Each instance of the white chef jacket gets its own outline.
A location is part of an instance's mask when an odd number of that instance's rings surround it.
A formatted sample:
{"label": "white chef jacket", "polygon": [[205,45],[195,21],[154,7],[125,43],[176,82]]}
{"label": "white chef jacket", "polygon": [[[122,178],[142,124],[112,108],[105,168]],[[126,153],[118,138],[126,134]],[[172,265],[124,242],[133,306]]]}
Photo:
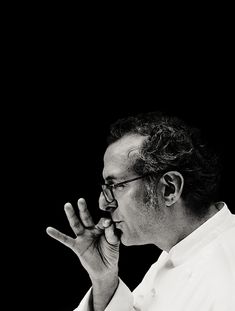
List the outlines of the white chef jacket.
{"label": "white chef jacket", "polygon": [[[223,203],[223,208],[189,235],[174,246],[168,253],[163,251],[156,262],[150,268],[137,288],[132,293],[120,278],[119,285],[113,297],[104,311],[215,311],[235,311],[235,216],[229,210],[225,203]],[[75,311],[90,311],[91,288],[83,299],[78,307]]]}

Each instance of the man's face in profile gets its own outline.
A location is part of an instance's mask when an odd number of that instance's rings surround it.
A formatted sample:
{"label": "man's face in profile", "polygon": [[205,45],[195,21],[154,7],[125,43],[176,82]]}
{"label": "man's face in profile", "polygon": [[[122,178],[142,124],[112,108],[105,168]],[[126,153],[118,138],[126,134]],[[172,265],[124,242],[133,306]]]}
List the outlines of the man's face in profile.
{"label": "man's face in profile", "polygon": [[[115,187],[114,194],[118,207],[115,209],[110,209],[111,217],[117,228],[121,231],[121,240],[124,245],[139,245],[153,243],[155,244],[156,240],[156,236],[162,229],[162,220],[164,215],[159,208],[159,206],[152,206],[146,203],[146,188],[144,184],[144,179],[139,179],[116,188]],[[133,163],[133,159],[138,152],[139,148],[145,139],[145,137],[140,135],[127,135],[122,138],[108,147],[104,156],[104,163],[103,176],[106,183],[114,184],[133,178],[138,177],[132,168]],[[103,196],[101,195],[100,201],[101,209],[106,204]]]}

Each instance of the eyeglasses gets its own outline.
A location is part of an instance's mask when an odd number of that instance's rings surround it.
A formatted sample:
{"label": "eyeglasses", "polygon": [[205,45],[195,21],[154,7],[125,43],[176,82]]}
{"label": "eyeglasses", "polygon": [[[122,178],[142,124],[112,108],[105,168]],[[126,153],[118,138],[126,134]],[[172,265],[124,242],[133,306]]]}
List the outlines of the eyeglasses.
{"label": "eyeglasses", "polygon": [[102,192],[108,204],[110,204],[116,201],[116,199],[114,195],[114,190],[118,188],[122,189],[122,187],[126,184],[136,180],[141,179],[151,174],[145,174],[141,176],[139,176],[137,177],[132,179],[126,180],[122,182],[114,184],[103,184],[101,185],[102,189]]}

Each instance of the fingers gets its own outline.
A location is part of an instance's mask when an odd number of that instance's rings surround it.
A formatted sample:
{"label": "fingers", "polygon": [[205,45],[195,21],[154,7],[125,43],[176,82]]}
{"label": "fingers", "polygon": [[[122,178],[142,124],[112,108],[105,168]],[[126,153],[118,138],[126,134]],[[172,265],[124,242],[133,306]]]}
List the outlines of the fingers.
{"label": "fingers", "polygon": [[84,229],[80,221],[76,215],[72,206],[70,203],[66,203],[64,206],[65,212],[70,225],[70,226],[75,234],[77,236],[83,233]]}
{"label": "fingers", "polygon": [[99,222],[95,225],[96,228],[103,231],[106,228],[110,225],[111,220],[107,218],[102,218],[104,217],[100,218]]}
{"label": "fingers", "polygon": [[75,241],[74,243],[74,239],[62,233],[56,229],[51,227],[48,227],[46,230],[47,234],[53,238],[60,242],[66,246],[70,248],[73,248]]}
{"label": "fingers", "polygon": [[81,197],[78,201],[79,214],[82,222],[84,226],[84,227],[88,228],[90,227],[94,227],[94,223],[86,204],[85,200],[82,198]]}
{"label": "fingers", "polygon": [[90,214],[87,208],[86,203],[84,199],[80,198],[78,201],[78,204],[80,219],[77,216],[72,206],[69,202],[64,205],[64,209],[71,228],[76,236],[80,235],[84,232],[85,228],[87,228],[94,227],[94,223]]}
{"label": "fingers", "polygon": [[96,226],[97,229],[104,230],[105,232],[105,236],[108,243],[113,245],[118,243],[120,241],[119,237],[115,234],[115,229],[114,225],[111,220],[112,219],[102,218],[101,218]]}
{"label": "fingers", "polygon": [[111,223],[105,230],[105,236],[108,243],[114,245],[118,243],[120,242],[118,241],[120,241],[118,237],[115,233],[115,228],[113,223]]}

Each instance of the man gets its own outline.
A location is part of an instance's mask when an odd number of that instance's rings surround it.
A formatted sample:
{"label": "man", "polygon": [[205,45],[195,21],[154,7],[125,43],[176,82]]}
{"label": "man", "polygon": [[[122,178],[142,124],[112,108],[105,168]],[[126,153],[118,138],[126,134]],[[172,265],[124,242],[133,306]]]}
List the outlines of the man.
{"label": "man", "polygon": [[[119,120],[112,126],[108,146],[104,155],[103,177],[105,181],[99,199],[100,209],[110,212],[110,219],[102,219],[95,225],[88,211],[85,200],[81,198],[78,201],[79,218],[70,203],[65,203],[65,211],[75,238],[66,235],[51,227],[47,228],[47,233],[73,250],[88,273],[91,280],[92,286],[76,310],[83,311],[87,310],[126,311],[132,310],[145,311],[184,311],[230,311],[235,310],[235,219],[224,202],[215,202],[219,176],[218,158],[209,150],[201,139],[199,131],[188,126],[182,120],[157,113],[148,113]],[[141,283],[132,293],[118,276],[119,246],[120,242],[127,246],[134,245],[154,244],[163,251],[156,263],[152,265]]]}

